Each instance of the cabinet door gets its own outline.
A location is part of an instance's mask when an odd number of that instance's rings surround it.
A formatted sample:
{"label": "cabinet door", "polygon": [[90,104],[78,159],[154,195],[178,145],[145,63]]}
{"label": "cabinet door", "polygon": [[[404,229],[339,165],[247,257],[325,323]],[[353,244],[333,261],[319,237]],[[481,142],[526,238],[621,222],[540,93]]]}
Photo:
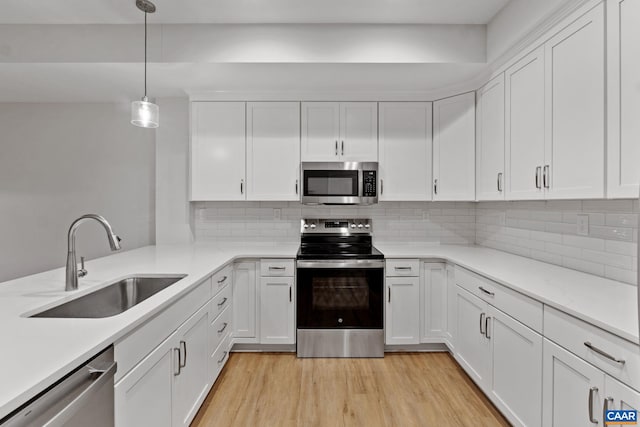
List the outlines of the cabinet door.
{"label": "cabinet door", "polygon": [[463,200],[470,201],[475,200],[475,93],[471,92],[434,102],[433,145],[434,200]]}
{"label": "cabinet door", "polygon": [[258,335],[257,326],[257,295],[256,262],[242,262],[236,264],[234,269],[233,286],[233,330],[234,342],[249,343],[256,343]]}
{"label": "cabinet door", "polygon": [[421,334],[421,342],[442,342],[442,338],[446,337],[447,325],[447,277],[445,264],[437,263],[423,263],[421,297],[421,308],[420,312],[422,321]]}
{"label": "cabinet door", "polygon": [[604,198],[605,108],[605,95],[604,4],[600,4],[566,28],[545,44],[545,63],[548,80],[546,87],[546,121],[544,185],[547,199],[590,198]]}
{"label": "cabinet door", "polygon": [[609,410],[640,410],[640,393],[625,385],[613,378],[605,374],[605,384],[606,398],[610,398],[607,404]]}
{"label": "cabinet door", "polygon": [[[548,340],[544,338],[543,343],[543,426],[548,427],[578,427],[604,425],[602,418],[602,408],[604,393],[604,376],[603,372]],[[590,400],[592,410],[590,411]]]}
{"label": "cabinet door", "polygon": [[456,341],[457,305],[455,275],[455,268],[451,265],[447,265],[446,268],[447,294],[447,330],[445,336],[447,342],[452,353],[455,352]]}
{"label": "cabinet door", "polygon": [[339,161],[340,117],[340,104],[335,102],[303,102],[301,105],[302,110],[301,121],[302,130],[301,135],[301,157],[302,161]]}
{"label": "cabinet door", "polygon": [[115,427],[157,426],[172,427],[173,387],[173,378],[178,368],[177,351],[175,344],[175,337],[173,336],[166,340],[117,383],[114,388],[115,410]]}
{"label": "cabinet door", "polygon": [[245,102],[191,102],[191,200],[222,201],[244,200],[246,191],[245,178]]}
{"label": "cabinet door", "polygon": [[542,336],[514,319],[489,305],[488,335],[492,346],[492,361],[493,365],[491,381],[490,397],[503,414],[516,426],[542,427],[542,359],[543,355]]}
{"label": "cabinet door", "polygon": [[608,187],[607,191],[608,197],[627,198],[638,197],[640,177],[640,143],[640,86],[640,24],[640,0],[607,0],[607,6],[607,73],[608,87],[607,98],[608,120]]}
{"label": "cabinet door", "polygon": [[202,308],[182,325],[177,332],[178,346],[181,353],[181,362],[179,374],[174,377],[173,426],[189,426],[205,398],[211,385],[211,379],[209,375],[209,334],[210,324],[208,316],[210,304],[206,304]]}
{"label": "cabinet door", "polygon": [[340,104],[340,161],[346,161],[373,162],[378,161],[378,134],[377,111],[377,103],[373,102],[345,102]]}
{"label": "cabinet door", "polygon": [[393,278],[386,278],[386,286],[387,290],[385,332],[386,338],[385,342],[389,345],[400,344],[418,344],[420,340],[420,306],[419,277],[395,277]]}
{"label": "cabinet door", "polygon": [[544,160],[545,116],[545,83],[544,48],[541,47],[526,56],[508,69],[505,73],[505,180],[506,200],[540,199],[544,197],[542,186],[542,171]]}
{"label": "cabinet door", "polygon": [[432,103],[422,102],[381,102],[379,106],[379,149],[380,201],[422,201],[431,200],[432,164]]}
{"label": "cabinet door", "polygon": [[299,200],[299,195],[300,131],[300,104],[296,102],[249,102],[247,108],[247,200]]}
{"label": "cabinet door", "polygon": [[456,313],[457,317],[456,328],[456,350],[455,357],[466,372],[483,390],[488,391],[491,372],[491,342],[484,334],[486,324],[487,304],[483,301],[462,288],[456,285]]}
{"label": "cabinet door", "polygon": [[295,318],[294,277],[262,277],[260,280],[260,344],[295,344]]}
{"label": "cabinet door", "polygon": [[477,91],[476,122],[477,129],[476,140],[476,194],[477,200],[504,200],[504,164],[505,150],[504,127],[504,105],[505,101],[504,84],[504,74],[500,74]]}

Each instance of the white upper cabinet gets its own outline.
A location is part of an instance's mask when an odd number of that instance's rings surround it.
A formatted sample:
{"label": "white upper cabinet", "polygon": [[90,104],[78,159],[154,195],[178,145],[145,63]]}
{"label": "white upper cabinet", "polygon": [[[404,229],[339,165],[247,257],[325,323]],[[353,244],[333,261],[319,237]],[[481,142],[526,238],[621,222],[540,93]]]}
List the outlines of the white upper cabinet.
{"label": "white upper cabinet", "polygon": [[475,200],[475,93],[471,92],[434,102],[433,107],[433,188],[434,192],[433,200],[463,200],[468,201]]}
{"label": "white upper cabinet", "polygon": [[505,184],[506,198],[510,200],[539,199],[544,197],[542,186],[542,169],[544,162],[545,102],[544,104],[545,87],[544,48],[539,48],[523,58],[505,71]]}
{"label": "white upper cabinet", "polygon": [[258,201],[269,200],[293,201],[299,199],[300,126],[300,104],[296,102],[248,102],[247,107],[247,200],[254,200]]}
{"label": "white upper cabinet", "polygon": [[545,44],[545,64],[547,77],[545,107],[546,112],[545,163],[543,167],[543,185],[548,199],[587,198],[604,198],[605,168],[605,92],[604,5],[600,4],[575,21],[556,35]]}
{"label": "white upper cabinet", "polygon": [[505,107],[504,74],[500,74],[477,91],[476,122],[477,131],[476,136],[476,194],[477,200],[503,200],[505,196],[504,185],[504,172],[505,138],[504,127]]}
{"label": "white upper cabinet", "polygon": [[608,63],[608,165],[608,197],[617,198],[637,197],[639,192],[640,172],[640,27],[640,0],[607,0],[607,11],[608,43],[607,47]]}
{"label": "white upper cabinet", "polygon": [[379,147],[380,201],[422,201],[431,200],[432,196],[431,186],[432,176],[431,170],[432,160],[432,103],[424,102],[380,102],[379,107]]}
{"label": "white upper cabinet", "polygon": [[377,161],[378,154],[377,121],[377,102],[302,102],[301,157],[302,161]]}
{"label": "white upper cabinet", "polygon": [[191,195],[190,200],[225,201],[245,200],[246,193],[245,172],[245,102],[192,102],[191,107]]}

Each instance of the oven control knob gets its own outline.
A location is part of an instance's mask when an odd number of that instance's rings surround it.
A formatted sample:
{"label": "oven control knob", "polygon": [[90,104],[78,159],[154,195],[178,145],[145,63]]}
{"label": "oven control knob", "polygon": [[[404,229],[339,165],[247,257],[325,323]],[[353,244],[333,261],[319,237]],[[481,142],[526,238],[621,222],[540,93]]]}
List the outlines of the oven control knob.
{"label": "oven control knob", "polygon": [[307,229],[309,228],[309,224],[305,223],[304,222],[303,226],[306,230]]}
{"label": "oven control knob", "polygon": [[313,222],[310,226],[311,229],[315,229],[316,228],[316,224],[313,224]]}
{"label": "oven control knob", "polygon": [[354,223],[353,223],[349,226],[353,229],[357,228],[356,227],[356,224]]}
{"label": "oven control knob", "polygon": [[363,226],[367,229],[371,228],[370,227],[370,223],[369,225],[368,223]]}
{"label": "oven control knob", "polygon": [[359,225],[358,223],[358,228],[361,229],[365,226],[364,225],[360,223]]}

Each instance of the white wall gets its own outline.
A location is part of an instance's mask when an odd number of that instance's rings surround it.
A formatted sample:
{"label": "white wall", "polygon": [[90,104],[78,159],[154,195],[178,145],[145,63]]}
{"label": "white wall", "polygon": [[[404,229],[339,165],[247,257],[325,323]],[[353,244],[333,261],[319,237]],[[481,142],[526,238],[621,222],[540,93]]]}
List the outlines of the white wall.
{"label": "white wall", "polygon": [[[66,235],[70,223],[81,214],[93,212],[104,215],[122,239],[123,251],[154,243],[155,205],[155,160],[154,131],[135,127],[129,124],[129,104],[0,104],[0,282],[9,279],[64,266],[67,248]],[[77,246],[78,256],[83,255],[88,259],[109,254],[109,246],[103,230],[97,223],[83,225],[78,232]]]}

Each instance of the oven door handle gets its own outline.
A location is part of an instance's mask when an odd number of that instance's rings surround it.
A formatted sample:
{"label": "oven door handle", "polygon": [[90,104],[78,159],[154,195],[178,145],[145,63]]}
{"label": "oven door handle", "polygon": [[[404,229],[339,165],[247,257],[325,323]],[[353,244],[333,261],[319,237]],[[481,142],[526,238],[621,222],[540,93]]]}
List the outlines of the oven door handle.
{"label": "oven door handle", "polygon": [[363,260],[297,260],[297,268],[308,269],[316,268],[317,269],[331,269],[348,268],[369,269],[384,268],[384,260],[380,259],[370,260]]}

